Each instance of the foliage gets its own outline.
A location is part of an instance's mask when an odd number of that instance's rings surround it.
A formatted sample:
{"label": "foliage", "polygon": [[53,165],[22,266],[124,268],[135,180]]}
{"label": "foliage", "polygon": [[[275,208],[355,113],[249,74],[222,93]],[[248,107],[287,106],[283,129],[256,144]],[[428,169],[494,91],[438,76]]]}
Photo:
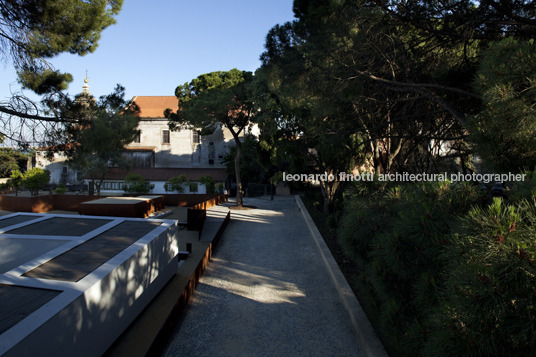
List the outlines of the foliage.
{"label": "foliage", "polygon": [[[261,96],[263,109],[267,113],[260,122],[261,128],[272,137],[265,141],[272,147],[293,144],[301,148],[301,160],[307,162],[306,168],[308,172],[337,174],[355,169],[393,172],[400,170],[422,172],[436,172],[444,168],[446,160],[438,154],[444,142],[450,138],[458,138],[460,143],[451,146],[449,155],[460,160],[463,166],[468,159],[467,147],[462,142],[465,117],[459,112],[476,112],[474,94],[467,90],[477,60],[476,41],[471,40],[439,45],[434,37],[389,13],[380,2],[351,1],[331,2],[308,0],[295,2],[294,11],[298,20],[273,27],[267,35],[266,50],[262,57],[263,65],[255,77],[265,80],[264,86],[269,94]],[[335,181],[331,183],[321,183],[326,207],[332,204],[336,195],[340,193],[345,183]]]}
{"label": "foliage", "polygon": [[70,127],[66,139],[68,144],[64,146],[69,165],[79,171],[93,182],[97,190],[97,194],[100,194],[100,189],[105,176],[109,172],[111,167],[128,167],[129,163],[123,155],[124,147],[133,141],[138,132],[139,115],[139,109],[133,104],[124,99],[124,88],[118,85],[113,93],[102,97],[96,102],[89,100],[85,102],[76,101],[68,104],[70,114],[78,117],[84,124]]}
{"label": "foliage", "polygon": [[31,90],[37,94],[45,96],[42,104],[21,94],[14,94],[9,102],[0,102],[0,119],[2,123],[1,136],[21,145],[34,141],[49,141],[48,137],[63,129],[62,123],[71,123],[74,119],[61,113],[53,106],[49,106],[51,99],[56,99],[61,90],[65,90],[72,77],[69,73],[63,73],[52,66],[48,60],[62,53],[78,54],[82,56],[95,51],[103,30],[113,24],[122,6],[123,0],[101,1],[103,0],[25,1],[0,1],[0,58],[4,64],[11,63],[18,74],[18,79],[22,86]]}
{"label": "foliage", "polygon": [[164,189],[167,191],[175,191],[178,193],[184,193],[185,189],[185,185],[187,184],[187,180],[185,175],[180,175],[180,176],[169,179],[164,185]]}
{"label": "foliage", "polygon": [[476,145],[478,153],[482,155],[487,161],[488,166],[503,171],[517,171],[521,169],[535,170],[536,164],[536,113],[536,46],[533,40],[525,41],[519,41],[512,38],[507,38],[499,42],[491,44],[483,54],[483,59],[478,74],[476,85],[481,92],[484,102],[484,110],[473,118],[472,138]]}
{"label": "foliage", "polygon": [[[20,182],[22,186],[23,186],[29,190],[32,196],[37,196],[39,190],[48,184],[50,180],[50,173],[48,170],[44,170],[36,167],[30,170],[23,174]],[[14,175],[16,179],[19,174],[15,173],[12,176],[12,181]]]}
{"label": "foliage", "polygon": [[125,183],[122,188],[125,192],[130,193],[143,194],[147,193],[154,188],[154,184],[149,184],[144,177],[138,174],[128,174],[125,178]]}
{"label": "foliage", "polygon": [[22,185],[23,174],[18,170],[14,170],[16,171],[12,171],[10,178],[9,184],[13,187],[16,193],[17,195],[19,187]]}
{"label": "foliage", "polygon": [[3,193],[5,191],[9,191],[11,188],[11,186],[9,182],[4,182],[6,183],[0,183],[0,192]]}
{"label": "foliage", "polygon": [[358,183],[347,194],[347,206],[339,228],[339,239],[347,254],[359,265],[361,273],[355,288],[363,294],[361,302],[373,311],[371,316],[391,354],[404,356],[453,355],[524,355],[531,350],[535,338],[533,332],[536,327],[534,306],[536,266],[534,267],[536,207],[532,193],[536,187],[536,182],[530,174],[529,180],[510,187],[508,192],[509,202],[497,198],[491,201],[487,199],[487,192],[470,183],[459,184],[441,183],[412,184]]}
{"label": "foliage", "polygon": [[22,152],[8,148],[0,148],[0,177],[10,177],[11,173],[16,170],[26,170],[26,166],[28,158],[28,155],[22,153]]}
{"label": "foliage", "polygon": [[232,134],[237,148],[237,153],[235,161],[235,173],[237,184],[237,205],[242,206],[243,189],[240,174],[240,160],[242,152],[240,135],[255,119],[257,113],[254,109],[254,104],[252,90],[253,74],[249,72],[233,69],[226,72],[219,71],[201,75],[191,81],[177,87],[175,93],[179,101],[179,111],[175,113],[168,109],[164,112],[169,121],[170,129],[177,130],[185,127],[199,129],[201,135],[211,134],[217,129],[223,126]]}
{"label": "foliage", "polygon": [[9,177],[13,171],[19,170],[19,167],[15,158],[11,155],[3,151],[0,151],[0,177]]}
{"label": "foliage", "polygon": [[[534,239],[536,232],[536,208],[534,199],[520,201],[513,204],[505,204],[500,198],[496,198],[488,207],[475,207],[463,218],[459,231],[454,236],[453,249],[447,252],[446,258],[450,260],[445,309],[450,312],[448,321],[445,316],[435,330],[435,340],[446,341],[444,354],[448,355],[471,352],[481,355],[524,355],[531,354],[536,338],[533,331],[536,327],[536,284],[534,259],[536,254]],[[448,328],[449,334],[444,334],[444,328]]]}
{"label": "foliage", "polygon": [[214,178],[210,175],[206,175],[199,178],[199,182],[205,186],[207,195],[208,194],[212,194],[215,193],[215,182]]}
{"label": "foliage", "polygon": [[194,193],[198,192],[198,183],[194,182],[189,182],[188,185],[189,185],[189,189],[190,193]]}
{"label": "foliage", "polygon": [[67,192],[67,189],[65,185],[64,184],[60,184],[54,191],[55,194],[63,194]]}
{"label": "foliage", "polygon": [[223,194],[225,189],[224,184],[222,183],[218,183],[216,186],[216,193],[221,194]]}
{"label": "foliage", "polygon": [[0,33],[4,39],[0,52],[5,60],[10,56],[14,66],[19,72],[21,83],[39,94],[65,88],[70,76],[48,69],[44,60],[65,52],[82,55],[95,51],[102,30],[115,23],[114,17],[119,13],[123,1],[117,0],[104,2],[99,0],[81,2],[77,0],[67,0],[60,3],[43,1],[4,1],[0,3],[0,15],[2,19]]}
{"label": "foliage", "polygon": [[[247,135],[243,140],[242,147],[243,153],[240,162],[240,169],[241,179],[244,187],[247,187],[249,182],[254,182],[259,183],[264,181],[265,179],[266,170],[261,166],[259,158],[259,152],[261,149],[257,140],[252,135]],[[237,152],[237,147],[232,146],[224,157],[222,161],[226,168],[228,174],[233,175],[235,170],[234,165]]]}

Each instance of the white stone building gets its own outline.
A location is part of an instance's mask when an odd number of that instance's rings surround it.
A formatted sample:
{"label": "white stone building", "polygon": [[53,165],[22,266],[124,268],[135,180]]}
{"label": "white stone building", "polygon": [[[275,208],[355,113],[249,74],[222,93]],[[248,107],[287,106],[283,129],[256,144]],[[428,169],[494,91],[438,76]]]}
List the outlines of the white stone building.
{"label": "white stone building", "polygon": [[[132,168],[128,170],[113,167],[106,177],[101,188],[101,194],[121,194],[125,177],[130,173],[136,173],[143,176],[155,186],[151,193],[165,193],[164,184],[171,178],[184,174],[192,186],[186,186],[185,193],[205,193],[205,187],[198,182],[202,176],[211,175],[217,183],[226,184],[228,175],[221,161],[235,141],[227,128],[217,129],[214,133],[208,136],[200,136],[197,131],[186,129],[178,131],[169,131],[168,122],[163,113],[165,109],[178,110],[178,99],[174,96],[137,96],[132,99],[138,106],[140,110],[139,136],[134,141],[126,147],[125,153],[131,160]],[[37,151],[36,156],[36,166],[51,171],[51,184],[72,184],[79,183],[83,178],[66,164],[64,155],[56,153],[52,159],[48,159],[45,151]],[[82,93],[90,94],[87,80]]]}
{"label": "white stone building", "polygon": [[107,177],[101,190],[102,193],[120,193],[122,184],[127,174],[132,173],[138,173],[155,185],[152,193],[165,193],[164,184],[171,178],[183,175],[192,183],[192,187],[186,187],[185,193],[206,193],[203,185],[198,183],[199,178],[206,175],[212,176],[217,183],[225,183],[227,179],[227,173],[222,161],[230,146],[234,144],[234,140],[230,132],[226,129],[218,129],[210,136],[201,136],[194,130],[169,131],[168,121],[163,114],[165,109],[177,110],[178,104],[177,98],[173,96],[136,96],[131,100],[138,105],[140,112],[139,134],[135,141],[126,147],[126,154],[131,160],[133,168],[129,170],[114,168]]}

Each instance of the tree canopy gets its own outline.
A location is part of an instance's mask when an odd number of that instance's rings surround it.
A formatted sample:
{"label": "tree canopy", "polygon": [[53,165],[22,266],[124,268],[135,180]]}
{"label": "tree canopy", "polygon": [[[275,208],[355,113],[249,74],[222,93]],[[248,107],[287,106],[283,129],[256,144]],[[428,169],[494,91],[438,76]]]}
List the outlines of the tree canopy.
{"label": "tree canopy", "polygon": [[175,93],[179,102],[178,109],[176,113],[168,109],[164,114],[169,121],[170,130],[178,130],[182,128],[189,128],[197,130],[203,135],[211,134],[217,129],[223,126],[232,134],[237,148],[237,153],[235,161],[235,171],[237,186],[237,205],[242,206],[242,184],[240,176],[240,159],[242,152],[240,136],[249,125],[253,123],[257,114],[254,104],[252,88],[253,84],[253,74],[250,72],[233,69],[229,71],[218,71],[201,75],[189,82],[176,88]]}
{"label": "tree canopy", "polygon": [[69,165],[78,170],[85,176],[91,180],[95,186],[98,195],[105,176],[113,166],[128,167],[128,163],[123,154],[125,146],[133,141],[138,132],[139,114],[139,109],[134,103],[130,103],[124,99],[124,88],[118,85],[113,93],[102,97],[97,102],[76,100],[70,103],[68,111],[70,115],[78,119],[81,124],[76,126],[71,126],[64,140],[66,144],[58,148],[67,154]]}
{"label": "tree canopy", "polygon": [[[293,2],[296,20],[272,28],[267,34],[265,50],[261,57],[263,65],[256,74],[266,92],[256,99],[264,114],[259,121],[266,145],[273,147],[280,146],[286,151],[292,143],[313,150],[294,150],[304,161],[311,160],[316,163],[309,170],[335,171],[358,167],[376,172],[410,171],[415,172],[439,172],[445,170],[474,170],[472,156],[475,151],[490,156],[494,150],[520,159],[509,167],[521,168],[521,162],[532,156],[531,140],[532,77],[529,70],[533,55],[526,51],[533,48],[524,41],[532,41],[536,30],[536,6],[530,1],[373,1],[355,0],[339,1],[297,0]],[[506,38],[516,39],[508,53],[519,54],[520,63],[490,64],[491,54],[485,49]],[[490,105],[490,93],[498,94],[493,77],[503,76],[504,86],[511,86],[509,108]],[[499,116],[502,109],[503,115],[516,113],[507,125],[500,117],[497,122],[505,131],[492,131],[490,116]],[[474,117],[487,121],[489,135],[495,136],[496,142],[475,129]],[[516,138],[505,143],[506,131]],[[498,68],[504,68],[504,73],[493,73]]]}
{"label": "tree canopy", "polygon": [[499,42],[491,44],[483,53],[481,66],[477,74],[476,85],[482,94],[484,105],[483,110],[472,118],[471,138],[475,144],[476,151],[485,158],[490,169],[494,169],[502,171],[516,171],[521,168],[533,171],[536,167],[536,111],[534,107],[536,103],[536,47],[533,40],[521,41],[509,37]]}
{"label": "tree canopy", "polygon": [[19,151],[13,149],[7,148],[0,148],[0,177],[10,177],[13,171],[19,170],[25,172],[29,155]]}
{"label": "tree canopy", "polygon": [[103,30],[113,24],[122,6],[122,0],[89,0],[85,1],[79,0],[52,1],[40,0],[20,1],[22,0],[9,1],[1,0],[0,5],[0,58],[5,63],[11,64],[17,71],[19,80],[22,86],[40,95],[45,95],[45,102],[37,103],[21,94],[14,94],[9,101],[0,101],[0,120],[2,124],[1,135],[15,143],[24,144],[30,142],[37,143],[50,132],[62,127],[60,123],[69,122],[74,120],[50,106],[52,99],[72,81],[72,76],[55,68],[47,62],[52,57],[65,52],[82,56],[95,50]]}

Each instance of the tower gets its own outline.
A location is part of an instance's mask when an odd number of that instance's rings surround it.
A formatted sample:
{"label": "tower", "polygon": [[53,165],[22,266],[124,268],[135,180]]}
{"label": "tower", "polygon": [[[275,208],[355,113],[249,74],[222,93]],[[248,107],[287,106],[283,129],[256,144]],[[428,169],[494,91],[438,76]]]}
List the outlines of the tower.
{"label": "tower", "polygon": [[88,85],[88,81],[87,70],[86,72],[86,77],[84,80],[84,84],[82,87],[82,94],[81,92],[78,96],[77,94],[75,101],[80,104],[86,107],[87,107],[91,104],[95,103],[95,99],[89,90],[90,86]]}

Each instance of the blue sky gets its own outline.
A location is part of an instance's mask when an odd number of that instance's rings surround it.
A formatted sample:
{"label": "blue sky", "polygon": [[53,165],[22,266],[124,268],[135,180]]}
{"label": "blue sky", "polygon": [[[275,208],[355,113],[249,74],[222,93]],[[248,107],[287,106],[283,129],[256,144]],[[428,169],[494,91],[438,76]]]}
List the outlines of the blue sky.
{"label": "blue sky", "polygon": [[[253,71],[260,66],[259,56],[263,52],[265,36],[270,28],[277,24],[293,20],[292,0],[235,0],[231,1],[203,0],[157,0],[151,1],[125,0],[116,24],[104,30],[96,52],[83,57],[64,54],[49,61],[57,68],[74,76],[68,90],[71,95],[80,93],[87,69],[89,78],[90,91],[97,97],[111,92],[118,82],[126,88],[127,99],[137,95],[173,95],[177,85],[187,82],[201,74],[219,70],[239,69]],[[9,65],[0,65],[1,80],[0,101],[10,96],[10,88],[14,90],[19,88],[13,68]]]}

